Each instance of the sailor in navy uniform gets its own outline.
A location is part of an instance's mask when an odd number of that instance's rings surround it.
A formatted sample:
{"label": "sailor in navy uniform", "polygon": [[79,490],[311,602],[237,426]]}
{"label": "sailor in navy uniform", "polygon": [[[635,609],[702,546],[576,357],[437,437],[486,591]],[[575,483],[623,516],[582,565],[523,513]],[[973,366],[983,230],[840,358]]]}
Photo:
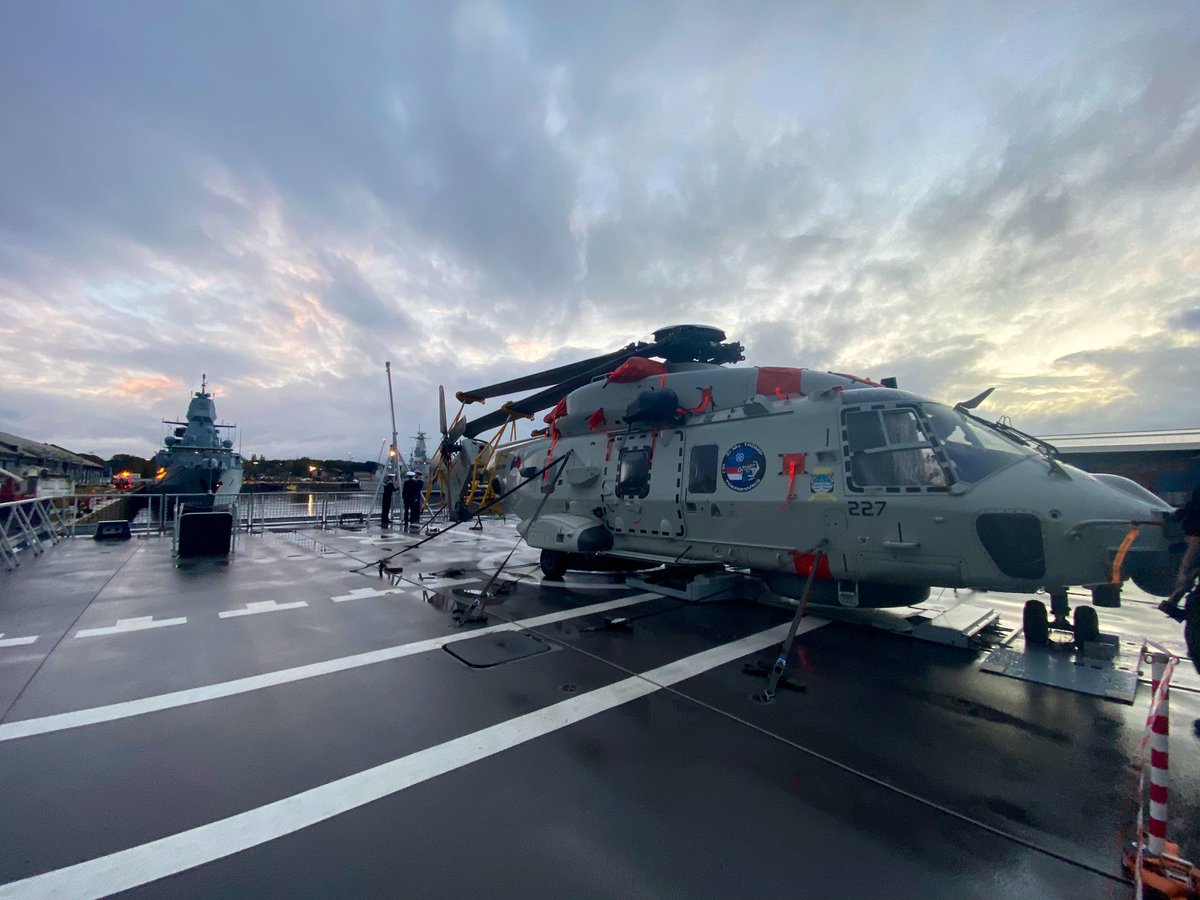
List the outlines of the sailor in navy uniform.
{"label": "sailor in navy uniform", "polygon": [[387,478],[383,488],[383,492],[381,514],[381,527],[388,528],[391,526],[391,509],[393,500],[393,496],[396,491],[396,486],[390,474]]}

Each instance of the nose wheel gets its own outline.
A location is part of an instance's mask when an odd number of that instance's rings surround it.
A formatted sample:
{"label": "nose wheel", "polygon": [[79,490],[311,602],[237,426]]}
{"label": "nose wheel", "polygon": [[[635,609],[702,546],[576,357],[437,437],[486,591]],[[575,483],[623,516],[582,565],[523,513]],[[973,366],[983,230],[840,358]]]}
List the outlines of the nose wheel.
{"label": "nose wheel", "polygon": [[1027,644],[1035,646],[1050,646],[1052,632],[1071,632],[1076,650],[1082,650],[1087,643],[1100,641],[1099,616],[1094,606],[1078,606],[1068,620],[1070,612],[1066,591],[1055,591],[1050,593],[1051,605],[1049,611],[1043,601],[1032,599],[1025,603],[1023,613],[1023,630]]}

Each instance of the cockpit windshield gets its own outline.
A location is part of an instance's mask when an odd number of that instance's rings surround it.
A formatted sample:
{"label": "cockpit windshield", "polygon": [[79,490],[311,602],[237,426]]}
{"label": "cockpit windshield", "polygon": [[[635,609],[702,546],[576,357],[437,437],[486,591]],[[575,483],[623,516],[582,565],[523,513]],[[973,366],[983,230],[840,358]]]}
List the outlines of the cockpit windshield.
{"label": "cockpit windshield", "polygon": [[933,436],[941,446],[952,469],[955,481],[975,483],[1023,458],[1036,455],[1034,451],[973,420],[961,412],[943,405],[927,402],[921,406],[932,428]]}

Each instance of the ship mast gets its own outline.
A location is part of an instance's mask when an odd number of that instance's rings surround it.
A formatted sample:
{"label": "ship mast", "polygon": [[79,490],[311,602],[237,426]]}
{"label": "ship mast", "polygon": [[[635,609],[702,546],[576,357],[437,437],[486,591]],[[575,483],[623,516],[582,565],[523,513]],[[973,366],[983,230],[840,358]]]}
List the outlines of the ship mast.
{"label": "ship mast", "polygon": [[389,394],[389,405],[391,414],[392,428],[392,438],[388,468],[391,474],[398,475],[397,467],[398,463],[398,442],[394,408],[394,401],[390,365],[390,361],[385,361],[385,368],[387,375]]}

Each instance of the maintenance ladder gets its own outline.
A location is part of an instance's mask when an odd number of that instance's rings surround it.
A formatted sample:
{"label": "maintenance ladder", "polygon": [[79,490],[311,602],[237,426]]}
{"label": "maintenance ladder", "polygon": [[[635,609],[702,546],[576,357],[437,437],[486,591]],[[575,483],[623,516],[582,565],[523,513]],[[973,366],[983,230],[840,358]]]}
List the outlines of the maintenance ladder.
{"label": "maintenance ladder", "polygon": [[13,571],[20,563],[18,552],[31,549],[36,557],[45,551],[47,544],[52,545],[67,536],[68,526],[59,509],[55,506],[53,498],[46,497],[9,502],[0,504],[0,557],[6,571]]}

